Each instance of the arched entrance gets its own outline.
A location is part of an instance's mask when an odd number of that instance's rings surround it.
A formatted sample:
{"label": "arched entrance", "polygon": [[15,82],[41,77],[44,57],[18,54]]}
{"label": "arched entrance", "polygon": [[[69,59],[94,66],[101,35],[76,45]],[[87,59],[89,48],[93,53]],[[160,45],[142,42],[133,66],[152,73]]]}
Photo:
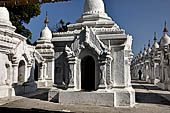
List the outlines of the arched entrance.
{"label": "arched entrance", "polygon": [[86,91],[90,91],[95,90],[95,62],[93,58],[94,57],[88,56],[87,56],[83,58],[81,62],[81,89]]}
{"label": "arched entrance", "polygon": [[22,85],[24,83],[25,71],[25,63],[22,59],[19,63],[18,70],[18,85]]}

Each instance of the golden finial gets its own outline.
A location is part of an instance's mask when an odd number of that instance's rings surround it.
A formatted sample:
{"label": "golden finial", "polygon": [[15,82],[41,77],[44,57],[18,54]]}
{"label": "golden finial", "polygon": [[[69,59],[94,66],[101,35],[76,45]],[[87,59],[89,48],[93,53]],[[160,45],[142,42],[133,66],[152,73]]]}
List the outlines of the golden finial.
{"label": "golden finial", "polygon": [[47,25],[49,23],[48,18],[48,12],[46,10],[46,17],[44,23]]}

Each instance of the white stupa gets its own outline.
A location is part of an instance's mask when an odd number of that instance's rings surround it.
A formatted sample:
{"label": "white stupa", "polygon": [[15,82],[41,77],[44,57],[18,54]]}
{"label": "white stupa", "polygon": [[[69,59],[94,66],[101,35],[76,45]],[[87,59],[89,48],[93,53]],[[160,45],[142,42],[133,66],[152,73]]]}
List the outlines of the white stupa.
{"label": "white stupa", "polygon": [[154,44],[152,46],[152,50],[155,50],[159,48],[159,45],[157,41],[156,32],[154,34]]}
{"label": "white stupa", "polygon": [[167,33],[168,31],[167,26],[166,28],[166,23],[165,21],[165,26],[163,31],[164,33],[164,34],[160,41],[160,46],[164,47],[165,46],[169,45],[170,43],[170,38]]}
{"label": "white stupa", "polygon": [[104,4],[102,0],[86,0],[85,2],[84,9],[84,13],[92,13],[90,14],[95,13],[105,13],[105,11]]}
{"label": "white stupa", "polygon": [[40,40],[49,40],[49,42],[52,38],[52,33],[50,29],[48,27],[48,19],[47,16],[44,22],[45,24],[45,28],[41,31],[40,36]]}
{"label": "white stupa", "polygon": [[51,57],[53,56],[54,52],[53,48],[53,44],[51,42],[52,37],[52,33],[50,29],[48,27],[48,22],[49,24],[48,18],[46,13],[46,17],[44,23],[45,23],[45,27],[43,29],[40,34],[40,38],[35,42],[37,42],[36,49],[44,58]]}
{"label": "white stupa", "polygon": [[119,29],[119,26],[109,17],[105,11],[105,6],[103,0],[85,0],[84,9],[84,11],[81,17],[78,19],[76,24],[72,24],[68,26],[69,30],[72,30],[73,27],[79,29],[81,29],[81,27],[89,26],[90,27],[100,28],[101,27],[110,28],[114,27]]}
{"label": "white stupa", "polygon": [[11,21],[10,23],[9,13],[7,9],[8,8],[2,7],[0,7],[0,29],[11,31],[15,31],[16,28],[13,26],[12,25]]}

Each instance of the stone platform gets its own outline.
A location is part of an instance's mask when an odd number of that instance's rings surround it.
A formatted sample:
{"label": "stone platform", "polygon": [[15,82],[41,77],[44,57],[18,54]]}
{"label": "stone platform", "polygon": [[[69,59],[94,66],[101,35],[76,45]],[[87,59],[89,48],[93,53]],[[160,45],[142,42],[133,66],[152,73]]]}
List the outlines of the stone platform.
{"label": "stone platform", "polygon": [[48,95],[48,99],[49,101],[58,102],[64,104],[74,104],[91,105],[101,106],[118,107],[133,107],[135,104],[135,93],[134,89],[130,88],[124,88],[122,89],[118,88],[107,91],[105,90],[88,92],[82,91],[72,91],[60,90],[56,88],[52,88],[49,92]]}

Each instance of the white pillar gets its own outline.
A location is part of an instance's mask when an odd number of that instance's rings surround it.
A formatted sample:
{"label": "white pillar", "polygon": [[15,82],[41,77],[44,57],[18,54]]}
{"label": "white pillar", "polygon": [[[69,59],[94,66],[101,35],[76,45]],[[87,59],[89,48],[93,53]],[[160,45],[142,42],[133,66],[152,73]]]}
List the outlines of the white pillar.
{"label": "white pillar", "polygon": [[77,59],[77,64],[75,64],[74,70],[75,74],[74,81],[75,86],[75,90],[81,90],[81,60],[79,59]]}
{"label": "white pillar", "polygon": [[43,70],[44,66],[42,65],[38,68],[40,68],[40,71],[39,76],[40,74],[39,80],[43,80],[44,77],[43,76],[44,72],[43,74]]}
{"label": "white pillar", "polygon": [[12,64],[13,70],[13,82],[11,83],[18,83],[18,64]]}

